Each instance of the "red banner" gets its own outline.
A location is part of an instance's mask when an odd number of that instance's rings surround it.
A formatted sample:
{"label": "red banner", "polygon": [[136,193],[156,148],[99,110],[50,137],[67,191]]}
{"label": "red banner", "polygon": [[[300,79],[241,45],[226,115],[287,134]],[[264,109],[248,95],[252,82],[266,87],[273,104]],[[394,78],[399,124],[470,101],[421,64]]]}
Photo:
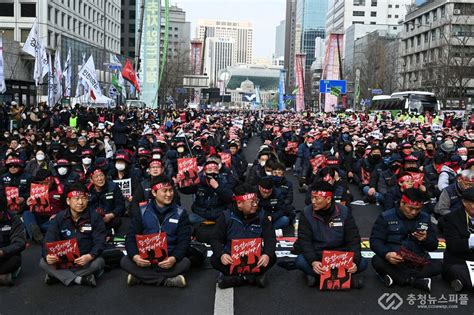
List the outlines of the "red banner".
{"label": "red banner", "polygon": [[418,188],[419,186],[423,185],[424,177],[424,173],[420,172],[409,172],[413,180],[413,186],[414,188]]}
{"label": "red banner", "polygon": [[140,257],[149,261],[153,264],[157,264],[164,260],[168,257],[167,238],[167,234],[163,232],[161,233],[150,234],[144,235],[136,235],[136,241],[138,248]]}
{"label": "red banner", "polygon": [[31,198],[30,210],[37,213],[42,214],[47,214],[51,213],[51,206],[49,200],[49,189],[48,185],[39,184],[31,183],[30,192],[30,200]]}
{"label": "red banner", "polygon": [[138,79],[136,74],[133,69],[132,65],[129,59],[127,59],[124,67],[123,68],[121,73],[122,73],[123,78],[133,84],[133,85],[139,94],[140,93],[140,89]]}
{"label": "red banner", "polygon": [[348,271],[353,265],[354,252],[330,251],[323,251],[322,263],[322,267],[325,271],[325,273],[321,274],[320,281],[320,290],[337,290],[350,289],[351,275]]}
{"label": "red banner", "polygon": [[229,153],[219,152],[219,154],[221,158],[223,164],[228,168],[232,167],[231,166],[231,154]]}
{"label": "red banner", "polygon": [[20,210],[19,197],[19,188],[17,187],[5,187],[5,190],[7,202],[7,206],[10,211],[15,212],[19,212]]}
{"label": "red banner", "polygon": [[231,255],[233,262],[230,268],[230,273],[232,274],[253,273],[259,273],[261,268],[257,267],[258,261],[261,255],[262,238],[250,238],[248,239],[242,239],[232,240],[231,247]]}
{"label": "red banner", "polygon": [[310,160],[311,165],[313,169],[313,172],[314,174],[318,172],[318,171],[326,166],[327,159],[324,155],[320,155]]}
{"label": "red banner", "polygon": [[297,88],[298,88],[296,98],[296,112],[300,112],[304,111],[305,107],[304,90],[304,84],[305,64],[306,54],[301,54],[299,53],[295,55],[295,73]]}
{"label": "red banner", "polygon": [[60,260],[56,267],[59,269],[65,269],[73,267],[75,259],[79,258],[80,254],[77,242],[77,239],[73,239],[54,242],[46,243],[47,251],[48,249],[48,254],[52,255],[56,255]]}
{"label": "red banner", "polygon": [[199,182],[198,171],[197,158],[181,158],[177,160],[178,164],[178,172],[177,177],[180,187],[186,187],[200,183]]}

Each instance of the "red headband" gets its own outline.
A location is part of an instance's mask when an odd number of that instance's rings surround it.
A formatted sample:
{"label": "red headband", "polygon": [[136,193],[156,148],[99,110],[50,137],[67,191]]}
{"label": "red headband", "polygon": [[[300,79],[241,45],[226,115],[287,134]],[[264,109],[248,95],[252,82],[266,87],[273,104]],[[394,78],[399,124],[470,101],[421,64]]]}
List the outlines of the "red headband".
{"label": "red headband", "polygon": [[83,191],[71,191],[67,194],[67,198],[81,197],[86,196],[86,193]]}
{"label": "red headband", "polygon": [[273,190],[271,189],[267,189],[259,185],[259,189],[263,192],[265,193],[269,193]]}
{"label": "red headband", "polygon": [[157,160],[153,160],[150,164],[149,166],[151,167],[153,166],[157,166],[161,167],[162,165],[161,161]]}
{"label": "red headband", "polygon": [[413,206],[422,206],[423,204],[422,202],[418,202],[410,200],[407,196],[403,195],[402,196],[401,201],[402,201],[407,204]]}
{"label": "red headband", "polygon": [[248,193],[246,194],[232,197],[236,201],[242,201],[253,200],[257,198],[257,195],[254,193]]}
{"label": "red headband", "polygon": [[155,185],[152,188],[153,191],[156,191],[161,189],[172,188],[172,185],[169,183],[159,183]]}
{"label": "red headband", "polygon": [[399,183],[410,180],[413,181],[413,177],[410,175],[405,175],[403,176],[398,179],[398,183]]}
{"label": "red headband", "polygon": [[104,171],[99,168],[98,168],[94,170],[91,175],[92,176],[97,175],[95,174],[100,173],[104,174]]}
{"label": "red headband", "polygon": [[333,195],[333,193],[329,191],[313,191],[311,194],[312,197],[316,197],[317,196],[326,198],[327,197],[332,197]]}
{"label": "red headband", "polygon": [[20,164],[23,162],[19,159],[15,158],[12,158],[6,161],[8,162],[6,163],[7,165],[12,164]]}
{"label": "red headband", "polygon": [[219,169],[218,165],[214,163],[209,163],[211,164],[207,164],[204,168],[205,171],[219,171]]}

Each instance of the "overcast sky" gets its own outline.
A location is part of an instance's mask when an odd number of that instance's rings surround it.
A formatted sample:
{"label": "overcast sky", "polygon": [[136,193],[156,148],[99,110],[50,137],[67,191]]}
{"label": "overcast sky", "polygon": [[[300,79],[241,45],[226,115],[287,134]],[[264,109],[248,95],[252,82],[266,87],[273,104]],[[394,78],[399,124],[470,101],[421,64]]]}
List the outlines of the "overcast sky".
{"label": "overcast sky", "polygon": [[280,21],[285,19],[285,0],[171,0],[169,4],[175,4],[182,8],[186,11],[186,19],[191,22],[191,37],[194,38],[195,34],[196,23],[198,19],[220,19],[234,21],[248,21],[253,24],[254,32],[254,58],[270,58],[274,52],[275,42],[275,28],[279,25]]}

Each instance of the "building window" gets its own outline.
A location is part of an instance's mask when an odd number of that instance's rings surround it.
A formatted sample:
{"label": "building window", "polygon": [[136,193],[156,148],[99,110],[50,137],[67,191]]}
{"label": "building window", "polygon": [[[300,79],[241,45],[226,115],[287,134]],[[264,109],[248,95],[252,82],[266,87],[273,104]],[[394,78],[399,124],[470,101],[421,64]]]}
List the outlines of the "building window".
{"label": "building window", "polygon": [[128,40],[128,47],[135,47],[135,37],[130,37]]}
{"label": "building window", "polygon": [[397,27],[395,26],[394,25],[393,30],[397,30]]}
{"label": "building window", "polygon": [[58,47],[59,45],[59,34],[57,33],[55,33],[55,46]]}
{"label": "building window", "polygon": [[129,24],[129,32],[131,33],[135,33],[135,24]]}
{"label": "building window", "polygon": [[376,7],[377,5],[377,0],[371,0],[371,5],[372,7]]}
{"label": "building window", "polygon": [[354,0],[353,3],[354,6],[365,6],[365,0]]}
{"label": "building window", "polygon": [[134,10],[130,10],[129,13],[129,19],[130,19],[134,20],[136,17],[136,11]]}
{"label": "building window", "polygon": [[27,39],[30,31],[30,29],[21,29],[21,41],[22,43],[26,42]]}
{"label": "building window", "polygon": [[421,35],[417,35],[417,45],[418,47],[421,43]]}
{"label": "building window", "polygon": [[388,8],[392,8],[392,5],[390,4],[389,3]]}
{"label": "building window", "polygon": [[363,11],[353,11],[353,16],[365,16],[365,12]]}
{"label": "building window", "polygon": [[371,25],[375,25],[377,23],[375,22],[370,22]]}
{"label": "building window", "polygon": [[21,17],[36,17],[36,4],[34,3],[21,3]]}
{"label": "building window", "polygon": [[60,19],[60,14],[59,10],[56,10],[55,15],[55,24],[58,25],[59,25]]}
{"label": "building window", "polygon": [[428,43],[428,32],[426,33],[424,33],[424,43]]}
{"label": "building window", "polygon": [[388,18],[392,18],[392,15],[388,15]]}
{"label": "building window", "polygon": [[441,18],[445,17],[446,13],[446,11],[445,6],[442,6],[441,9]]}
{"label": "building window", "polygon": [[48,31],[47,44],[48,46],[52,46],[52,31]]}
{"label": "building window", "polygon": [[395,18],[399,18],[399,15],[395,15]]}
{"label": "building window", "polygon": [[51,21],[52,10],[53,10],[51,6],[49,6],[48,9],[47,17],[48,21]]}
{"label": "building window", "polygon": [[414,38],[411,38],[410,41],[410,47],[413,48],[414,46]]}
{"label": "building window", "polygon": [[377,12],[372,11],[371,13],[371,17],[376,17],[377,16]]}
{"label": "building window", "polygon": [[12,3],[0,3],[0,16],[11,17],[15,16],[14,15],[14,4]]}
{"label": "building window", "polygon": [[433,13],[433,21],[436,21],[437,19],[437,10],[434,10]]}
{"label": "building window", "polygon": [[416,63],[418,64],[420,61],[420,54],[416,54]]}
{"label": "building window", "polygon": [[399,8],[399,5],[395,5],[395,8]]}

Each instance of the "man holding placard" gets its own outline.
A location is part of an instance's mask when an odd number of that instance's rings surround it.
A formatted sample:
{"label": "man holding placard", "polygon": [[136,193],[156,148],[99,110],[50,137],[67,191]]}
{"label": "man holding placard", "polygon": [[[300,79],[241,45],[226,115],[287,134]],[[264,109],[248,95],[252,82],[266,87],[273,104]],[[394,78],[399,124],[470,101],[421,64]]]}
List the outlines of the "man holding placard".
{"label": "man holding placard", "polygon": [[182,208],[173,202],[174,194],[173,181],[165,176],[159,176],[151,182],[151,193],[153,198],[146,202],[140,204],[140,209],[138,213],[134,212],[129,231],[126,237],[126,245],[127,255],[121,259],[121,267],[128,272],[127,283],[130,286],[142,283],[152,285],[174,287],[186,287],[186,281],[183,275],[190,267],[190,260],[185,256],[190,245],[192,231],[186,210]]}
{"label": "man holding placard", "polygon": [[100,216],[93,210],[88,207],[88,193],[86,188],[81,184],[75,184],[70,187],[66,193],[67,209],[57,214],[50,224],[44,240],[43,257],[40,261],[40,266],[46,273],[45,283],[49,285],[60,282],[67,286],[73,283],[94,287],[96,286],[96,280],[95,275],[101,275],[105,263],[101,255],[105,247],[106,232],[104,223]]}

